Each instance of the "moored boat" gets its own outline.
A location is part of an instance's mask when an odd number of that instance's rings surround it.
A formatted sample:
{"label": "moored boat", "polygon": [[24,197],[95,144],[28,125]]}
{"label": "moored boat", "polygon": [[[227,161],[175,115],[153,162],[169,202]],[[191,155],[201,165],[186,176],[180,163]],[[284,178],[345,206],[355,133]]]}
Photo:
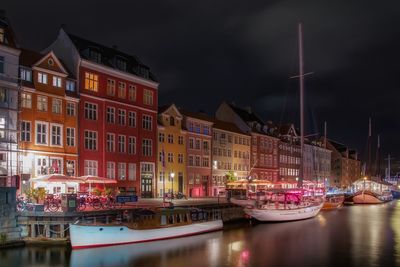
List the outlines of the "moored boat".
{"label": "moored boat", "polygon": [[342,207],[344,203],[345,197],[344,195],[330,195],[326,196],[322,209],[323,210],[330,210],[337,209]]}
{"label": "moored boat", "polygon": [[353,199],[354,204],[378,204],[387,202],[393,200],[393,196],[390,190],[391,184],[385,182],[379,181],[375,181],[364,178],[365,179],[360,179],[354,182],[353,185],[356,190],[354,194]]}
{"label": "moored boat", "polygon": [[70,224],[70,233],[71,245],[73,249],[96,247],[127,244],[145,242],[182,237],[220,230],[224,227],[219,211],[211,210],[189,209],[178,208],[174,209],[160,209],[156,211],[144,210],[132,210],[125,213],[123,221],[109,224]]}
{"label": "moored boat", "polygon": [[391,192],[394,199],[400,199],[400,191],[396,189],[392,189]]}

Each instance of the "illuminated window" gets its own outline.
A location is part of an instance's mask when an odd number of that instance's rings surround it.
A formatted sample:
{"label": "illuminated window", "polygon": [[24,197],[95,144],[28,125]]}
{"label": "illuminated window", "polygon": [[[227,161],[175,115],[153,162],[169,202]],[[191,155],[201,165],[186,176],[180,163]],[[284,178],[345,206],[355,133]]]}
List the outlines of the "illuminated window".
{"label": "illuminated window", "polygon": [[1,139],[5,138],[5,133],[4,129],[6,128],[6,118],[4,117],[0,117],[0,138],[3,138]]}
{"label": "illuminated window", "polygon": [[61,99],[53,98],[52,105],[52,112],[56,114],[61,114],[62,112],[62,101]]}
{"label": "illuminated window", "polygon": [[46,112],[47,110],[47,97],[45,96],[39,96],[41,95],[37,96],[37,109],[38,111],[42,111]]}
{"label": "illuminated window", "polygon": [[118,179],[121,180],[126,180],[126,163],[123,163],[119,162],[118,165]]}
{"label": "illuminated window", "polygon": [[115,179],[115,162],[107,162],[107,178],[111,179]]}
{"label": "illuminated window", "polygon": [[43,84],[47,84],[47,74],[39,72],[38,73],[38,82]]}
{"label": "illuminated window", "polygon": [[94,160],[85,160],[84,163],[84,175],[88,175],[97,176],[98,174],[98,162]]}
{"label": "illuminated window", "polygon": [[22,121],[21,124],[21,131],[20,140],[23,141],[30,142],[31,140],[31,122],[26,121]]}
{"label": "illuminated window", "polygon": [[182,164],[184,159],[183,158],[183,154],[179,153],[178,156],[178,163],[181,163]]}
{"label": "illuminated window", "polygon": [[136,88],[135,86],[130,84],[129,87],[128,96],[128,100],[131,101],[136,101]]}
{"label": "illuminated window", "polygon": [[143,95],[143,103],[146,105],[153,105],[153,92],[151,90],[145,89],[144,88]]}
{"label": "illuminated window", "polygon": [[163,133],[159,133],[159,142],[162,143],[164,142],[165,138],[165,134]]}
{"label": "illuminated window", "polygon": [[85,73],[85,89],[96,92],[98,91],[98,75],[92,73],[86,72]]}
{"label": "illuminated window", "polygon": [[75,82],[73,81],[67,80],[66,83],[66,90],[71,92],[75,92]]}
{"label": "illuminated window", "polygon": [[97,132],[93,131],[90,131],[86,130],[85,132],[84,130],[84,137],[85,149],[90,150],[97,150]]}
{"label": "illuminated window", "polygon": [[[32,81],[32,74],[31,70],[26,69],[22,68],[20,70],[20,78],[23,80],[28,81]],[[0,61],[1,63],[1,59],[0,57]]]}
{"label": "illuminated window", "polygon": [[75,146],[75,128],[69,128],[69,126],[66,130],[66,136],[67,146]]}
{"label": "illuminated window", "polygon": [[69,176],[75,176],[76,173],[75,170],[76,163],[75,165],[75,160],[67,160],[66,163],[66,174]]}
{"label": "illuminated window", "polygon": [[126,83],[122,82],[119,82],[118,85],[118,97],[121,98],[125,99],[126,97]]}
{"label": "illuminated window", "polygon": [[62,81],[60,77],[54,76],[53,77],[53,85],[54,87],[58,87],[61,88],[62,86]]}
{"label": "illuminated window", "polygon": [[115,96],[115,80],[109,79],[107,79],[107,95],[111,96]]}
{"label": "illuminated window", "polygon": [[24,108],[30,108],[28,109],[32,108],[32,95],[28,93],[21,93],[21,106]]}

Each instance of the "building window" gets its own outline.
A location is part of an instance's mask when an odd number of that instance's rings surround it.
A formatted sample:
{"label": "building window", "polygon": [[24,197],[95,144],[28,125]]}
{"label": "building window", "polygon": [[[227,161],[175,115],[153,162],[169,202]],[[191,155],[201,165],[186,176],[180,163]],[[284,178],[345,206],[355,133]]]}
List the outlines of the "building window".
{"label": "building window", "polygon": [[129,111],[128,120],[128,126],[131,127],[135,127],[136,125],[136,113],[131,111]]}
{"label": "building window", "polygon": [[89,103],[90,102],[85,102],[84,106],[85,118],[85,119],[92,120],[97,120],[97,104]]}
{"label": "building window", "polygon": [[89,58],[93,61],[97,63],[101,63],[101,54],[95,49],[89,49]]}
{"label": "building window", "polygon": [[85,160],[84,163],[84,175],[98,176],[98,162],[94,160]]}
{"label": "building window", "polygon": [[66,83],[66,90],[70,92],[75,92],[75,82],[73,81],[67,80]]}
{"label": "building window", "polygon": [[115,80],[111,79],[107,79],[107,95],[111,96],[115,96]]}
{"label": "building window", "polygon": [[160,171],[159,180],[159,182],[163,182],[165,178],[165,172]]}
{"label": "building window", "polygon": [[143,95],[144,95],[143,98],[143,103],[146,105],[153,105],[153,92],[151,90],[145,89],[144,88]]}
{"label": "building window", "polygon": [[202,160],[202,167],[209,167],[209,158],[207,157],[203,157]]}
{"label": "building window", "polygon": [[148,130],[152,130],[152,117],[148,115],[143,115],[142,126],[143,129]]}
{"label": "building window", "polygon": [[54,87],[58,87],[61,88],[62,86],[62,81],[60,77],[54,76],[53,77],[53,85]]}
{"label": "building window", "polygon": [[[22,68],[20,70],[20,76],[21,80],[27,81],[31,82],[32,80],[32,71],[28,69]],[[0,66],[1,64],[1,56],[0,58]]]}
{"label": "building window", "polygon": [[6,103],[7,101],[7,93],[6,95],[7,90],[4,88],[0,88],[0,102]]}
{"label": "building window", "polygon": [[136,138],[132,136],[131,135],[128,139],[128,153],[131,154],[135,154],[136,152]]}
{"label": "building window", "polygon": [[69,176],[75,176],[76,174],[75,170],[76,168],[75,160],[67,160],[66,163],[66,174]]}
{"label": "building window", "polygon": [[107,123],[115,123],[115,108],[111,107],[107,107],[107,112],[106,117],[107,115],[106,119]]}
{"label": "building window", "polygon": [[210,134],[210,130],[209,126],[203,126],[203,134],[208,135]]}
{"label": "building window", "polygon": [[120,163],[122,162],[118,163],[118,179],[121,180],[125,180],[126,178],[126,163]]}
{"label": "building window", "polygon": [[92,73],[86,72],[85,73],[85,89],[96,92],[98,91],[98,75]]}
{"label": "building window", "polygon": [[35,170],[36,168],[36,173],[38,176],[43,175],[49,174],[48,173],[48,158],[46,157],[37,156],[36,159]]}
{"label": "building window", "polygon": [[36,143],[38,144],[47,145],[48,140],[47,142],[48,129],[47,127],[48,127],[47,123],[36,122]]}
{"label": "building window", "polygon": [[173,153],[169,152],[168,154],[168,158],[167,159],[169,163],[173,163]]}
{"label": "building window", "polygon": [[43,84],[47,84],[47,74],[39,72],[38,73],[38,82]]}
{"label": "building window", "polygon": [[2,139],[6,137],[6,135],[4,130],[6,127],[6,117],[0,117],[0,138],[2,138]]}
{"label": "building window", "polygon": [[170,116],[170,126],[175,126],[175,118],[172,116]]}
{"label": "building window", "polygon": [[67,127],[66,132],[66,136],[67,146],[71,146],[71,147],[75,146],[75,128],[73,128]]}
{"label": "building window", "polygon": [[194,139],[193,138],[189,138],[189,147],[190,149],[194,149]]}
{"label": "building window", "polygon": [[22,108],[30,108],[28,109],[32,108],[32,95],[28,93],[21,93],[21,104]]}
{"label": "building window", "polygon": [[194,157],[195,156],[189,155],[188,159],[189,159],[188,165],[190,166],[194,166]]}
{"label": "building window", "polygon": [[165,141],[165,134],[163,133],[159,133],[159,142],[162,143]]}
{"label": "building window", "polygon": [[119,124],[124,126],[126,123],[126,110],[120,109],[118,111],[118,116]]}
{"label": "building window", "polygon": [[122,82],[119,82],[118,85],[118,97],[124,99],[126,98],[126,83]]}
{"label": "building window", "polygon": [[200,166],[200,156],[195,156],[195,166]]}
{"label": "building window", "polygon": [[119,135],[118,138],[119,149],[119,153],[126,153],[126,136],[122,135]]}
{"label": "building window", "polygon": [[106,139],[106,144],[107,152],[114,152],[115,150],[115,135],[110,133],[107,133],[106,135],[107,141]]}
{"label": "building window", "polygon": [[52,112],[56,114],[61,114],[62,112],[62,101],[61,99],[53,98],[52,103]]}
{"label": "building window", "polygon": [[183,136],[179,136],[178,139],[178,144],[183,145],[184,144],[184,140]]}
{"label": "building window", "polygon": [[198,150],[200,150],[200,140],[198,139],[196,139],[195,144],[196,147],[194,147]]}
{"label": "building window", "polygon": [[62,146],[62,126],[58,125],[53,125],[52,123],[51,128],[51,145],[54,146]]}
{"label": "building window", "polygon": [[203,147],[204,151],[208,151],[209,149],[209,142],[207,141],[203,141]]}
{"label": "building window", "polygon": [[142,155],[145,156],[152,156],[152,140],[150,139],[143,139],[142,142]]}
{"label": "building window", "polygon": [[26,121],[22,121],[21,124],[21,133],[20,137],[21,141],[31,142],[31,122]]}
{"label": "building window", "polygon": [[173,144],[174,143],[174,139],[173,134],[168,134],[168,143]]}
{"label": "building window", "polygon": [[120,58],[116,58],[116,68],[122,71],[126,71],[126,67],[127,63],[126,60]]}
{"label": "building window", "polygon": [[69,102],[67,102],[66,108],[66,112],[68,116],[75,116],[76,113],[75,108],[75,103]]}
{"label": "building window", "polygon": [[85,149],[90,150],[97,150],[97,132],[93,131],[84,130],[84,135]]}
{"label": "building window", "polygon": [[107,162],[107,178],[111,179],[115,179],[115,162]]}
{"label": "building window", "polygon": [[183,155],[184,154],[180,153],[178,155],[178,163],[181,163],[182,165],[183,161]]}
{"label": "building window", "polygon": [[47,97],[45,96],[39,96],[41,95],[37,96],[37,109],[38,111],[42,111],[47,112]]}
{"label": "building window", "polygon": [[130,84],[129,86],[128,93],[128,100],[131,101],[136,101],[136,87],[134,85]]}
{"label": "building window", "polygon": [[132,163],[129,163],[128,166],[128,180],[133,181],[137,180],[136,179],[136,164]]}

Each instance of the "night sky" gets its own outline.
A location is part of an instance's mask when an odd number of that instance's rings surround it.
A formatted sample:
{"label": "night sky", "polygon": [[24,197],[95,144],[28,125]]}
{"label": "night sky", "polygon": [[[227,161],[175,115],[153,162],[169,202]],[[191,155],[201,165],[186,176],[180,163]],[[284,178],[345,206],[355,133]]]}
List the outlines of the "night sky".
{"label": "night sky", "polygon": [[279,124],[298,120],[298,80],[288,78],[298,73],[297,25],[300,21],[304,23],[305,71],[314,73],[306,79],[307,134],[323,133],[323,121],[328,121],[328,136],[358,150],[361,157],[365,157],[368,131],[368,116],[373,118],[373,135],[380,133],[383,153],[388,153],[400,160],[398,136],[400,130],[399,119],[400,57],[400,1],[394,1],[342,1],[300,0],[282,1],[208,1],[173,1],[167,0],[147,1],[102,1],[33,1],[1,0],[0,8],[5,9],[22,47],[40,50],[46,47],[55,39],[61,24],[65,24],[68,32],[109,46],[117,45],[120,50],[136,55],[151,68],[160,82],[159,93],[159,104],[173,103],[194,111],[203,110],[211,115],[223,100],[242,106],[249,106],[265,120],[271,120]]}

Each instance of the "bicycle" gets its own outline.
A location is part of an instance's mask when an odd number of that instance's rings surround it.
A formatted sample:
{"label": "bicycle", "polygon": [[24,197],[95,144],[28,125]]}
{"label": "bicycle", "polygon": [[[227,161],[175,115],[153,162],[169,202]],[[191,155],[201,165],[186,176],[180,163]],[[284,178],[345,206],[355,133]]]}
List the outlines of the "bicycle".
{"label": "bicycle", "polygon": [[55,212],[59,211],[61,204],[60,199],[57,198],[52,195],[48,195],[45,200],[44,203],[44,208],[46,211]]}
{"label": "bicycle", "polygon": [[29,203],[28,201],[21,197],[17,198],[16,208],[18,212],[27,211],[33,211],[34,209],[34,205],[33,203]]}

